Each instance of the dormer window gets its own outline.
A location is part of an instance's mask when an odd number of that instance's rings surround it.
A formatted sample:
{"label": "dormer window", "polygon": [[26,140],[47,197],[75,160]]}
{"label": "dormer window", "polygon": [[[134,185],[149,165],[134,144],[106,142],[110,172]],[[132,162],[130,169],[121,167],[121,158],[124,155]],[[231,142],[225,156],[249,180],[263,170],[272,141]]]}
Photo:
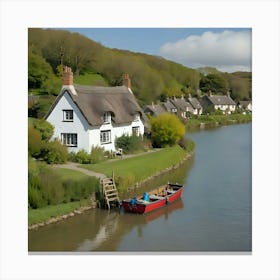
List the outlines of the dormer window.
{"label": "dormer window", "polygon": [[63,121],[68,122],[73,122],[73,110],[63,110]]}
{"label": "dormer window", "polygon": [[109,112],[105,112],[103,118],[104,123],[111,123],[111,113]]}
{"label": "dormer window", "polygon": [[141,114],[137,113],[134,115],[134,119],[135,123],[136,121],[140,121],[140,115]]}

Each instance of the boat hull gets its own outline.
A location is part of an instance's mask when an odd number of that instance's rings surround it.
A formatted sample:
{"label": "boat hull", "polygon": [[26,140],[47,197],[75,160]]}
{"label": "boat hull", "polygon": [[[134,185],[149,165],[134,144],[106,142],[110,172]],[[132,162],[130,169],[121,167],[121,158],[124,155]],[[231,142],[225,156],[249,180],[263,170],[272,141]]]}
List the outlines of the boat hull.
{"label": "boat hull", "polygon": [[122,201],[122,206],[126,212],[141,214],[149,213],[150,212],[163,207],[167,205],[168,203],[172,203],[180,198],[183,192],[183,186],[175,184],[169,184],[165,186],[160,187],[163,188],[168,187],[172,193],[168,193],[168,192],[164,195],[160,196],[158,200],[144,201],[141,199],[136,199],[135,203],[133,204],[131,203],[131,199],[125,200]]}

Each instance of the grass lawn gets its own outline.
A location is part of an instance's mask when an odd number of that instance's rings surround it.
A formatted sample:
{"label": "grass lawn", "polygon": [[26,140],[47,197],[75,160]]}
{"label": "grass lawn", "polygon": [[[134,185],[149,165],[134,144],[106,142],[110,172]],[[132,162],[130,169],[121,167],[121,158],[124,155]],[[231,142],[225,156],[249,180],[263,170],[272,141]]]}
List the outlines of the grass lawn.
{"label": "grass lawn", "polygon": [[52,205],[45,207],[37,209],[28,209],[28,225],[29,225],[45,221],[52,217],[55,217],[69,213],[83,206],[89,205],[90,204],[90,200],[81,200],[83,201],[65,203],[56,205]]}
{"label": "grass lawn", "polygon": [[178,146],[166,148],[158,151],[137,156],[130,158],[97,164],[89,165],[80,165],[80,167],[95,171],[101,173],[105,174],[108,176],[112,176],[112,171],[114,170],[116,176],[129,177],[133,176],[134,182],[138,182],[166,168],[176,164],[184,158],[186,154],[185,150]]}
{"label": "grass lawn", "polygon": [[77,181],[88,177],[91,177],[87,175],[75,170],[72,170],[64,168],[53,168],[53,172],[57,174],[63,182],[64,181],[70,179],[68,180],[73,180]]}

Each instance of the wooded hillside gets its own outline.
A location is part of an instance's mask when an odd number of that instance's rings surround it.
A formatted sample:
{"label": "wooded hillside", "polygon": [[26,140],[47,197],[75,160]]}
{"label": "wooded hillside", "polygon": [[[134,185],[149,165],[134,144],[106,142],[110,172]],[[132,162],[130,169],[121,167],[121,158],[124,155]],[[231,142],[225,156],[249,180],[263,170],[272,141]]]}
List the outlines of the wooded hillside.
{"label": "wooded hillside", "polygon": [[29,92],[36,94],[58,94],[61,87],[61,64],[70,66],[75,74],[74,79],[75,83],[98,85],[109,85],[113,86],[121,84],[121,78],[123,73],[129,73],[131,79],[133,91],[141,105],[150,103],[158,100],[163,99],[167,96],[178,96],[191,94],[197,95],[201,86],[201,79],[210,73],[219,77],[213,77],[222,83],[222,87],[218,87],[220,92],[225,94],[230,87],[233,97],[236,101],[250,99],[251,97],[251,73],[247,72],[223,73],[215,69],[211,68],[195,70],[159,57],[145,54],[107,48],[98,43],[87,38],[77,33],[72,33],[67,31],[48,29],[38,29],[30,28],[28,34],[29,53],[28,62],[28,76]]}

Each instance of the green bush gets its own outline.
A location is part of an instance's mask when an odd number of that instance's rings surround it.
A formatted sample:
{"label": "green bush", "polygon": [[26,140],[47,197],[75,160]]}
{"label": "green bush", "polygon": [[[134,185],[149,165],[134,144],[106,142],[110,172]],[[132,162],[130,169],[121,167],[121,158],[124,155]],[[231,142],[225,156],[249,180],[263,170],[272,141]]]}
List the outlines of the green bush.
{"label": "green bush", "polygon": [[41,150],[43,146],[43,143],[41,139],[42,137],[40,132],[34,128],[33,127],[29,127],[28,130],[28,152],[32,157],[39,158],[41,153]]}
{"label": "green bush", "polygon": [[104,148],[100,147],[92,147],[91,152],[89,156],[90,162],[92,164],[103,162],[105,159],[105,153]]}
{"label": "green bush", "polygon": [[164,114],[157,117],[153,117],[150,121],[151,129],[151,135],[154,147],[162,147],[171,146],[175,144],[182,138],[185,133],[185,128],[184,126],[178,118],[178,117],[173,114]]}
{"label": "green bush", "polygon": [[122,176],[116,176],[115,181],[118,188],[118,189],[122,189],[122,190],[126,189],[134,184],[135,184],[135,175],[131,173],[129,173],[124,176],[120,175]]}
{"label": "green bush", "polygon": [[134,134],[130,136],[128,135],[123,135],[115,140],[115,144],[117,148],[121,148],[123,151],[123,152],[127,154],[139,151],[144,150],[144,142],[142,137],[141,136],[137,136]]}
{"label": "green bush", "polygon": [[47,205],[47,202],[43,199],[43,195],[41,189],[42,186],[41,185],[40,177],[35,175],[31,173],[29,173],[28,178],[28,203],[29,207],[36,209]]}
{"label": "green bush", "polygon": [[54,171],[48,170],[47,171],[40,174],[41,187],[42,195],[43,193],[43,198],[47,203],[49,205],[55,205],[63,202],[64,198],[64,191],[62,183],[58,175],[53,172]]}
{"label": "green bush", "polygon": [[68,153],[67,151],[67,147],[63,146],[60,142],[56,141],[51,141],[53,142],[49,142],[45,143],[41,150],[41,155],[44,160],[45,161],[50,164],[59,163],[65,163],[67,160]]}
{"label": "green bush", "polygon": [[54,131],[54,127],[50,123],[43,119],[37,119],[33,121],[34,127],[34,128],[38,130],[41,134],[42,138],[42,140],[49,141],[52,136]]}
{"label": "green bush", "polygon": [[70,153],[72,154],[68,155],[68,159],[70,158],[72,161],[77,162],[83,164],[92,164],[99,163],[105,160],[105,152],[103,148],[99,147],[93,147],[90,154],[87,153],[84,149],[80,150],[75,154],[76,153]]}
{"label": "green bush", "polygon": [[90,158],[88,153],[83,149],[81,150],[80,150],[76,153],[75,158],[75,162],[77,162],[83,164],[89,164],[90,162]]}
{"label": "green bush", "polygon": [[78,201],[82,199],[88,198],[92,193],[99,190],[99,180],[93,177],[89,177],[91,178],[86,178],[78,181],[68,180],[67,180],[63,182],[64,194],[64,202],[67,202]]}

